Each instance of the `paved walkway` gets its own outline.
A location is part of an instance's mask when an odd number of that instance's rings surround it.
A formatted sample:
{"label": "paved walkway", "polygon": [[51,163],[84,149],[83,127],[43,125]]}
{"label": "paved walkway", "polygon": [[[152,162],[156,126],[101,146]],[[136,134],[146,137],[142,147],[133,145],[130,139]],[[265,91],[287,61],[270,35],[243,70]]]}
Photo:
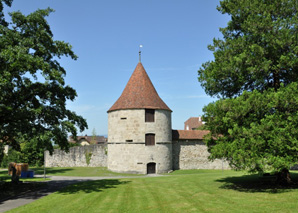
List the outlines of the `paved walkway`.
{"label": "paved walkway", "polygon": [[[139,178],[154,177],[163,176],[161,175],[147,175],[143,176],[120,176],[98,177],[81,177],[59,176],[47,176],[47,178],[51,178],[51,180],[47,182],[47,186],[40,189],[36,191],[25,193],[15,197],[9,198],[10,199],[4,201],[0,201],[0,213],[13,209],[18,207],[32,202],[42,197],[46,196],[63,188],[68,185],[77,183],[79,182],[95,180],[108,179],[132,178]],[[35,175],[35,177],[43,177],[43,175]]]}

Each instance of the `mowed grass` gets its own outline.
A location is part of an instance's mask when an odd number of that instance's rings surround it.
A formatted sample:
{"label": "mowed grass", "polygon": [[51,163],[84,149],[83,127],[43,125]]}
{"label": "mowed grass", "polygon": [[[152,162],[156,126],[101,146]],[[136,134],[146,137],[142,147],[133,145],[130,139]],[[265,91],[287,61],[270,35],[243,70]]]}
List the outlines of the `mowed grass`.
{"label": "mowed grass", "polygon": [[[295,185],[289,188],[280,188],[270,187],[270,183],[273,179],[263,179],[256,175],[246,175],[242,172],[205,170],[193,170],[189,171],[177,171],[172,174],[161,177],[154,177],[123,179],[110,179],[86,182],[70,186],[61,191],[52,194],[25,206],[20,207],[9,212],[118,212],[297,212],[298,208],[298,190]],[[297,180],[298,176],[296,173],[291,175]]]}
{"label": "mowed grass", "polygon": [[[86,177],[105,176],[103,177],[124,176],[142,176],[144,175],[131,174],[127,174],[117,173],[109,171],[106,167],[46,167],[46,176],[69,176]],[[44,168],[40,167],[38,168],[33,168],[31,169],[35,171],[35,174],[39,174],[43,175],[44,173]]]}

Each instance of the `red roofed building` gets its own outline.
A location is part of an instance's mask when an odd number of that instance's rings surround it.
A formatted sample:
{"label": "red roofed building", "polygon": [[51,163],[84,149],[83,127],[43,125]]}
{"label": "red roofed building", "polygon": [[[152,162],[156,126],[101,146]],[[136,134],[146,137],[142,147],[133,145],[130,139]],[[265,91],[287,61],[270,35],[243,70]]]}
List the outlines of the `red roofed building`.
{"label": "red roofed building", "polygon": [[75,141],[71,135],[69,138],[69,143],[78,143],[83,146],[85,145],[96,144],[103,144],[107,142],[107,138],[106,138],[103,136],[90,136],[84,135],[86,136],[77,136],[77,141]]}
{"label": "red roofed building", "polygon": [[185,130],[172,130],[172,135],[173,141],[184,140],[203,140],[205,135],[206,135],[210,132],[207,130],[195,130],[191,131]]}
{"label": "red roofed building", "polygon": [[107,163],[108,169],[117,172],[142,173],[144,174],[157,173],[162,173],[177,169],[215,168],[219,168],[222,164],[210,162],[208,159],[209,154],[206,146],[203,141],[204,136],[208,134],[208,130],[193,130],[204,124],[200,117],[192,117],[185,122],[185,130],[172,130],[171,123],[171,110],[159,96],[142,64],[139,62],[136,67],[124,89],[121,95],[108,111],[108,126],[108,158]]}
{"label": "red roofed building", "polygon": [[201,126],[204,125],[204,122],[203,122],[201,117],[191,117],[186,121],[184,123],[184,130],[195,130]]}
{"label": "red roofed building", "polygon": [[[229,168],[225,161],[217,159],[212,162],[208,160],[209,153],[206,145],[202,139],[210,132],[206,130],[193,130],[204,124],[200,117],[192,117],[185,122],[185,130],[172,130],[171,115],[172,111],[159,96],[142,64],[139,62],[134,70],[121,95],[111,107],[108,111],[108,140],[107,147],[98,148],[97,145],[74,148],[73,154],[69,155],[63,153],[51,156],[47,155],[47,166],[61,165],[66,166],[65,161],[73,161],[69,166],[87,163],[87,166],[107,166],[109,170],[117,172],[149,174],[156,173],[164,173],[179,169],[225,169]],[[84,143],[90,143],[92,137],[85,136],[77,138]],[[77,154],[89,152],[92,156],[88,165],[85,154]]]}
{"label": "red roofed building", "polygon": [[171,110],[159,96],[142,64],[139,62],[136,67],[121,95],[108,111],[108,159],[107,161],[108,169],[115,172],[123,172],[148,174],[155,173],[163,173],[172,170],[172,140],[171,117]]}

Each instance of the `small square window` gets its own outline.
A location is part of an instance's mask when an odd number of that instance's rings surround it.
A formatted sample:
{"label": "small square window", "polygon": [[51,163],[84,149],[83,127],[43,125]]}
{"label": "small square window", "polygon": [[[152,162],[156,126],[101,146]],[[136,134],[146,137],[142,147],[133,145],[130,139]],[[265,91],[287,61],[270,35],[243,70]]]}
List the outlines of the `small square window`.
{"label": "small square window", "polygon": [[153,145],[154,147],[155,143],[155,134],[146,134],[145,137],[145,145],[148,146],[152,146]]}
{"label": "small square window", "polygon": [[155,115],[155,110],[153,109],[145,109],[145,122],[154,122],[155,121],[155,117],[154,119]]}

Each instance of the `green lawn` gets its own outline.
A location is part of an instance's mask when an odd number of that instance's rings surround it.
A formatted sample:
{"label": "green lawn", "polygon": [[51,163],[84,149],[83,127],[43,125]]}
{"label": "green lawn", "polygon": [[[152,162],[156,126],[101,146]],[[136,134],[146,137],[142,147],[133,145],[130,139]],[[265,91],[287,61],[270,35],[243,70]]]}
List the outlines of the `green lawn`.
{"label": "green lawn", "polygon": [[[290,188],[272,188],[269,183],[274,180],[271,178],[262,178],[257,175],[246,175],[242,172],[210,170],[192,170],[188,171],[178,171],[163,177],[138,178],[126,179],[110,179],[86,182],[70,186],[61,191],[52,194],[30,204],[11,211],[12,212],[119,212],[297,212],[298,206],[298,187],[295,185]],[[293,173],[292,176],[298,182],[298,173]]]}
{"label": "green lawn", "polygon": [[[51,176],[77,176],[84,177],[103,176],[107,177],[120,176],[141,176],[143,175],[131,174],[127,174],[117,173],[109,171],[106,167],[50,167],[46,168],[46,175]],[[44,168],[29,168],[35,171],[35,174],[44,174]]]}

